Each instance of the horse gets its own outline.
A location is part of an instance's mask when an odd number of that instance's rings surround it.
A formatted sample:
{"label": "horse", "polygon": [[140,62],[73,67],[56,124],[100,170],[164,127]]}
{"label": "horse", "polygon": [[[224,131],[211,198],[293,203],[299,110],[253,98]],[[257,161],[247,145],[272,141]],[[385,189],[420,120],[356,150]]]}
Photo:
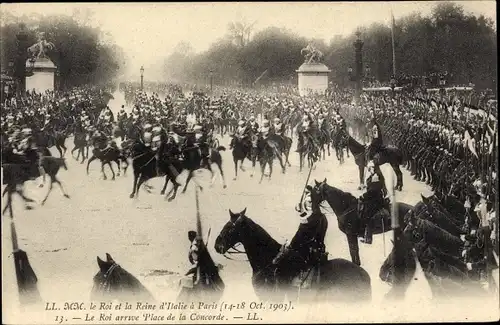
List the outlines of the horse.
{"label": "horse", "polygon": [[[236,244],[242,243],[253,271],[252,282],[255,292],[261,300],[282,301],[285,295],[290,299],[295,295],[299,294],[298,289],[291,283],[282,284],[278,286],[278,281],[276,274],[276,267],[273,263],[282,246],[274,239],[259,225],[247,216],[246,209],[236,214],[229,210],[230,218],[221,231],[215,242],[215,248],[218,254],[225,254],[230,248],[234,249]],[[319,279],[312,280],[311,289],[315,300],[330,300],[348,302],[365,302],[371,300],[371,281],[367,272],[362,268],[344,259],[333,259],[321,263],[319,267]],[[306,294],[305,289],[301,289],[300,294]]]}
{"label": "horse", "polygon": [[335,127],[332,131],[331,137],[332,141],[332,144],[335,150],[337,159],[339,160],[340,164],[344,163],[344,149],[347,149],[346,154],[347,152],[347,156],[349,159],[349,149],[347,145],[347,134],[345,130],[341,128],[337,127]]}
{"label": "horse", "polygon": [[269,139],[258,135],[252,135],[252,140],[251,138],[252,145],[255,155],[254,159],[258,159],[261,169],[261,176],[259,181],[259,185],[261,183],[264,177],[266,164],[269,166],[269,179],[270,181],[273,169],[273,161],[275,157],[279,160],[282,169],[282,173],[285,173],[285,167],[281,158],[281,154],[275,146],[273,146],[269,143]]}
{"label": "horse", "polygon": [[[252,162],[252,167],[254,170],[256,161],[255,156],[252,156],[252,147],[250,142],[250,146],[246,145],[240,138],[235,135],[231,135],[231,141],[229,146],[232,151],[235,173],[233,180],[237,180],[238,168],[238,162],[240,162],[240,168],[244,173],[243,163],[246,157],[248,159]],[[253,177],[253,173],[252,171],[251,177]]]}
{"label": "horse", "polygon": [[74,158],[74,151],[78,150],[77,155],[75,159],[78,160],[81,153],[82,157],[81,163],[82,165],[87,158],[88,158],[89,146],[89,137],[88,133],[82,130],[79,130],[74,132],[74,146],[72,150],[71,149],[71,154]]}
{"label": "horse", "polygon": [[93,286],[91,290],[91,301],[104,301],[111,300],[126,301],[155,302],[155,300],[146,287],[135,277],[114,261],[110,254],[106,253],[106,261],[101,260],[99,256],[97,258],[97,263],[99,267],[99,270],[93,278]]}
{"label": "horse", "polygon": [[[188,171],[188,175],[185,184],[181,193],[185,193],[188,185],[193,176],[193,172],[201,168],[202,158],[200,150],[196,147],[192,147],[183,149],[184,158],[183,167]],[[217,166],[221,175],[223,184],[223,189],[227,187],[222,167],[222,159],[221,155],[219,151],[224,151],[226,150],[224,146],[219,146],[217,149],[209,148],[209,164],[203,167],[210,171],[212,175],[212,185],[215,180],[215,175],[211,168],[210,163],[215,163]]]}
{"label": "horse", "polygon": [[[337,217],[339,229],[346,235],[352,262],[358,265],[361,265],[359,254],[358,236],[363,232],[362,221],[358,212],[358,199],[348,192],[345,192],[333,186],[327,184],[326,178],[321,182],[315,181],[315,189],[319,193],[321,202],[327,201],[330,206]],[[372,234],[381,234],[386,232],[392,230],[391,214],[387,213],[378,213],[372,217]],[[415,207],[405,203],[397,202],[399,223],[401,225],[405,225],[405,220],[404,216]]]}
{"label": "horse", "polygon": [[[186,273],[186,277],[181,282],[181,289],[178,295],[177,301],[187,302],[196,302],[200,301],[209,302],[218,302],[224,293],[225,286],[219,274],[219,267],[216,265],[211,257],[205,244],[202,240],[196,240],[197,254],[197,265]],[[188,234],[188,239],[191,239],[189,233]],[[196,236],[196,232],[194,232],[194,236]]]}
{"label": "horse", "polygon": [[[30,160],[23,156],[14,153],[10,150],[4,150],[2,157],[3,161],[2,165],[3,169],[3,183],[7,185],[2,194],[3,197],[7,193],[7,203],[2,212],[3,215],[8,209],[11,216],[13,215],[12,206],[12,194],[17,193],[22,197],[24,201],[29,203],[34,201],[24,196],[22,189],[18,189],[18,185],[22,187],[25,182],[33,178],[39,177],[40,175],[38,168],[34,168],[37,163]],[[49,150],[46,148],[42,148],[40,154],[42,155],[41,160],[42,167],[50,179],[49,189],[44,199],[42,200],[41,205],[44,205],[49,196],[53,187],[53,183],[57,183],[62,191],[64,197],[69,198],[69,196],[65,191],[62,184],[57,177],[58,170],[62,167],[66,170],[68,169],[64,158],[60,158],[52,157]]]}
{"label": "horse", "polygon": [[302,170],[304,163],[304,158],[307,157],[308,167],[311,168],[319,155],[319,150],[317,147],[312,141],[310,137],[307,133],[303,132],[298,132],[298,137],[299,147],[298,151],[299,155],[299,171],[303,171]]}
{"label": "horse", "polygon": [[107,146],[109,147],[103,149],[97,148],[92,149],[92,157],[88,160],[86,170],[88,176],[89,172],[89,167],[92,161],[99,159],[101,162],[101,171],[104,180],[108,180],[103,167],[107,164],[110,168],[112,172],[112,180],[115,180],[115,173],[113,168],[111,164],[114,161],[118,166],[118,176],[120,176],[121,169],[120,162],[122,161],[126,163],[126,165],[124,168],[124,174],[128,166],[127,159],[123,156],[122,152],[117,148],[112,146]]}
{"label": "horse", "polygon": [[272,142],[276,148],[277,150],[277,154],[278,156],[278,152],[280,157],[283,155],[285,159],[284,165],[292,166],[291,165],[289,161],[289,155],[291,148],[293,140],[289,137],[283,134],[272,133],[268,135],[268,140]]}
{"label": "horse", "polygon": [[[374,169],[377,174],[381,176],[380,166],[389,163],[393,169],[396,175],[397,181],[395,189],[401,191],[403,186],[403,177],[399,166],[403,164],[403,155],[398,147],[391,145],[384,145],[373,157]],[[355,162],[359,169],[359,175],[360,185],[357,189],[362,189],[364,186],[364,170],[367,165],[366,156],[366,147],[355,140],[352,136],[348,135],[348,142],[347,140],[348,147],[354,157]]]}
{"label": "horse", "polygon": [[[185,168],[183,163],[179,160],[168,157],[171,152],[170,146],[173,145],[169,142],[161,142],[158,155],[161,158],[158,165],[160,174],[159,175],[156,166],[156,153],[140,141],[135,141],[130,148],[130,154],[132,161],[134,176],[133,185],[133,189],[129,197],[134,198],[138,192],[141,185],[149,179],[165,175],[165,183],[161,194],[164,194],[169,180],[175,180],[179,173]],[[173,195],[168,198],[169,201],[173,200],[177,192],[178,186],[174,181],[174,187],[171,192],[173,191]],[[177,170],[173,171],[168,165],[171,165]],[[171,194],[169,193],[167,197]]]}
{"label": "horse", "polygon": [[[475,281],[473,281],[469,275],[469,271],[466,264],[455,257],[445,253],[431,246],[421,239],[415,241],[409,238],[411,236],[406,229],[398,243],[398,248],[404,258],[404,263],[399,267],[402,267],[402,280],[388,292],[386,298],[393,298],[402,299],[416,272],[417,263],[421,265],[425,278],[428,282],[434,299],[439,298],[447,299],[451,298],[466,297],[470,299],[471,295],[486,296],[486,291]],[[382,265],[379,272],[379,276],[381,280],[390,284],[395,284],[395,262],[394,264],[395,246]]]}
{"label": "horse", "polygon": [[[330,151],[331,133],[325,125],[323,123],[323,126],[319,128],[318,139],[319,143],[319,147],[320,147],[323,154],[322,158],[325,160],[325,152],[326,150],[328,152],[328,156],[330,156]],[[320,153],[319,158],[321,158],[321,154]],[[325,147],[326,145],[326,149],[325,151]]]}
{"label": "horse", "polygon": [[68,136],[69,132],[67,127],[65,130],[54,130],[52,135],[54,139],[54,143],[59,153],[61,158],[66,154],[67,148],[65,145],[65,142]]}

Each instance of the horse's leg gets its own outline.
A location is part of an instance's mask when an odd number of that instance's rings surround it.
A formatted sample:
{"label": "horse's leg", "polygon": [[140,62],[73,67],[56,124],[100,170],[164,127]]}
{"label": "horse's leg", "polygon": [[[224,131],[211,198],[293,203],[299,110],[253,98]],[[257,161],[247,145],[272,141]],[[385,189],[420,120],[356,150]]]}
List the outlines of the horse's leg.
{"label": "horse's leg", "polygon": [[165,175],[165,180],[164,185],[160,193],[162,195],[164,195],[167,187],[167,185],[170,179],[170,177],[167,173],[167,175]]}
{"label": "horse's leg", "polygon": [[364,168],[365,167],[360,164],[358,164],[359,174],[359,178],[360,184],[358,188],[358,190],[362,190],[364,187],[364,172],[365,172]]}
{"label": "horse's leg", "polygon": [[[286,170],[286,166],[283,162],[282,155],[281,152],[278,156],[277,154],[277,158],[280,163],[280,165],[282,169],[282,173],[284,174]],[[272,162],[272,157],[271,160]]]}
{"label": "horse's leg", "polygon": [[[77,146],[73,146],[75,147],[71,150],[71,154],[73,158],[75,158],[77,160],[78,160],[79,156],[79,148]],[[78,156],[76,158],[74,156],[74,151],[77,150],[78,150]]]}
{"label": "horse's leg", "polygon": [[16,189],[16,194],[17,192],[19,196],[27,203],[33,203],[34,201],[34,200],[25,196],[24,193],[23,189],[22,188],[20,189]]}
{"label": "horse's leg", "polygon": [[269,173],[268,179],[270,182],[271,178],[271,177],[273,169],[273,159],[269,159],[268,164],[270,172]]}
{"label": "horse's leg", "polygon": [[57,150],[58,150],[60,154],[60,158],[64,157],[63,156],[62,149],[59,145],[60,144],[55,143],[57,144],[55,145]]}
{"label": "horse's leg", "polygon": [[58,184],[64,197],[69,198],[71,197],[68,195],[63,187],[62,183],[60,182],[56,176],[56,175],[53,176],[54,182]]}
{"label": "horse's leg", "polygon": [[359,247],[357,235],[353,234],[355,235],[349,234],[351,235],[346,235],[347,237],[348,244],[352,262],[359,266],[361,265],[361,263],[359,253]]}
{"label": "horse's leg", "polygon": [[121,172],[120,158],[118,157],[113,161],[117,164],[118,168],[117,176],[120,176]]}
{"label": "horse's leg", "polygon": [[403,186],[403,177],[402,173],[398,164],[391,164],[392,167],[396,175],[396,178],[397,180],[395,189],[401,191]]}
{"label": "horse's leg", "polygon": [[217,161],[216,164],[217,165],[220,172],[223,184],[223,187],[224,189],[227,188],[227,187],[224,174],[222,167],[222,162]]}
{"label": "horse's leg", "polygon": [[126,172],[129,166],[129,162],[128,162],[127,158],[122,156],[122,160],[125,164],[125,167],[123,169],[123,174],[125,177],[126,173]]}
{"label": "horse's leg", "polygon": [[115,173],[110,160],[109,162],[108,160],[107,165],[109,166],[113,176],[112,175],[112,180],[115,180]]}
{"label": "horse's leg", "polygon": [[139,175],[140,174],[134,171],[134,172],[133,189],[130,195],[129,196],[130,198],[134,198],[134,197],[136,193],[136,189]]}
{"label": "horse's leg", "polygon": [[[87,165],[87,169],[86,167],[87,176],[89,173],[89,169],[90,163],[96,159],[96,158],[97,157],[93,156],[88,160]],[[82,160],[82,164],[84,161],[85,160]]]}
{"label": "horse's leg", "polygon": [[48,175],[50,176],[50,181],[49,188],[45,197],[41,203],[41,205],[44,205],[49,196],[49,195],[51,192],[53,187],[54,179],[52,175]]}
{"label": "horse's leg", "polygon": [[183,193],[185,193],[187,189],[187,187],[190,181],[193,176],[193,171],[191,170],[189,170],[185,185],[184,186],[182,192]]}
{"label": "horse's leg", "polygon": [[261,159],[260,161],[261,173],[261,177],[259,181],[259,185],[262,182],[264,175],[266,163],[264,159]]}
{"label": "horse's leg", "polygon": [[237,178],[237,171],[238,159],[235,157],[233,157],[234,167],[235,172],[235,176],[234,176],[233,180],[236,180]]}
{"label": "horse's leg", "polygon": [[104,167],[105,163],[101,161],[101,172],[103,176],[103,179],[106,180],[107,180],[107,177],[105,173]]}
{"label": "horse's leg", "polygon": [[63,155],[64,157],[67,151],[67,147],[65,145],[65,140],[66,140],[65,138],[63,142],[62,140],[61,146],[63,150]]}

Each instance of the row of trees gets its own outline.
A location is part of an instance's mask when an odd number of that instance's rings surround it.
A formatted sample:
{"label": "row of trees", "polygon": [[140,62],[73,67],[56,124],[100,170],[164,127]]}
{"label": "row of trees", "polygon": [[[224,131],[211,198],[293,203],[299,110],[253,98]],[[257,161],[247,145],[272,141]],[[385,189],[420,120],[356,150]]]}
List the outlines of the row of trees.
{"label": "row of trees", "polygon": [[118,76],[125,63],[125,58],[123,50],[112,42],[111,38],[105,36],[99,28],[90,26],[91,13],[74,12],[72,16],[56,15],[47,16],[35,15],[16,17],[6,12],[2,14],[2,24],[0,28],[0,61],[4,73],[12,73],[13,64],[16,60],[17,54],[17,41],[16,36],[20,29],[20,21],[27,26],[28,45],[34,44],[37,40],[37,31],[45,32],[45,38],[56,46],[54,51],[49,51],[48,55],[58,68],[59,84],[62,89],[79,85],[108,83]]}
{"label": "row of trees", "polygon": [[[263,74],[261,80],[287,82],[295,81],[296,75],[295,70],[304,62],[300,50],[311,42],[325,54],[324,63],[332,70],[331,81],[346,85],[349,81],[348,68],[354,65],[354,52],[353,43],[357,36],[353,34],[347,37],[336,36],[328,45],[322,40],[307,39],[282,28],[271,27],[256,33],[252,33],[252,23],[230,23],[227,35],[214,43],[205,53],[194,53],[189,43],[182,43],[166,58],[164,68],[166,74],[174,80],[208,84],[212,70],[214,83],[224,83],[251,84]],[[472,82],[478,87],[496,89],[497,51],[496,30],[492,21],[487,18],[466,13],[460,5],[444,2],[436,5],[429,17],[416,13],[396,20],[394,28],[397,74],[420,76],[448,71],[449,82],[464,84]],[[364,66],[369,66],[373,77],[381,81],[388,81],[392,74],[392,60],[391,27],[380,23],[375,23],[370,26],[359,28],[364,42],[363,53]]]}

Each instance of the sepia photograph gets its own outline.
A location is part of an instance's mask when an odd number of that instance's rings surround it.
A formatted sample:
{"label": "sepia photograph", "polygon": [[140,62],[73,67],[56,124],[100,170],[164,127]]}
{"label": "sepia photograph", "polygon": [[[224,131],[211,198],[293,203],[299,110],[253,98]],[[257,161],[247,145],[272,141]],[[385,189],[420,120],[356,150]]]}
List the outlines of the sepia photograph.
{"label": "sepia photograph", "polygon": [[0,3],[2,324],[206,324],[500,322],[497,64],[496,1],[222,2]]}

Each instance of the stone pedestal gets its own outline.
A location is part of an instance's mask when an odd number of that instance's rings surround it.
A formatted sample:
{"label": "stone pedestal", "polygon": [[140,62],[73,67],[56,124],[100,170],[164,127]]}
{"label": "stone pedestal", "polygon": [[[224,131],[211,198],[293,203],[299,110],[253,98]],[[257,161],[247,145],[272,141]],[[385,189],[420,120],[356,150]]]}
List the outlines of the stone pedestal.
{"label": "stone pedestal", "polygon": [[303,63],[296,72],[298,73],[298,88],[300,96],[305,96],[311,94],[324,94],[328,86],[328,75],[331,71],[327,66],[321,63]]}
{"label": "stone pedestal", "polygon": [[38,58],[33,64],[30,60],[26,61],[26,67],[28,71],[32,71],[33,75],[29,77],[26,77],[26,91],[32,91],[34,90],[38,93],[43,93],[47,90],[53,91],[55,82],[55,73],[57,68],[51,60],[47,58]]}

